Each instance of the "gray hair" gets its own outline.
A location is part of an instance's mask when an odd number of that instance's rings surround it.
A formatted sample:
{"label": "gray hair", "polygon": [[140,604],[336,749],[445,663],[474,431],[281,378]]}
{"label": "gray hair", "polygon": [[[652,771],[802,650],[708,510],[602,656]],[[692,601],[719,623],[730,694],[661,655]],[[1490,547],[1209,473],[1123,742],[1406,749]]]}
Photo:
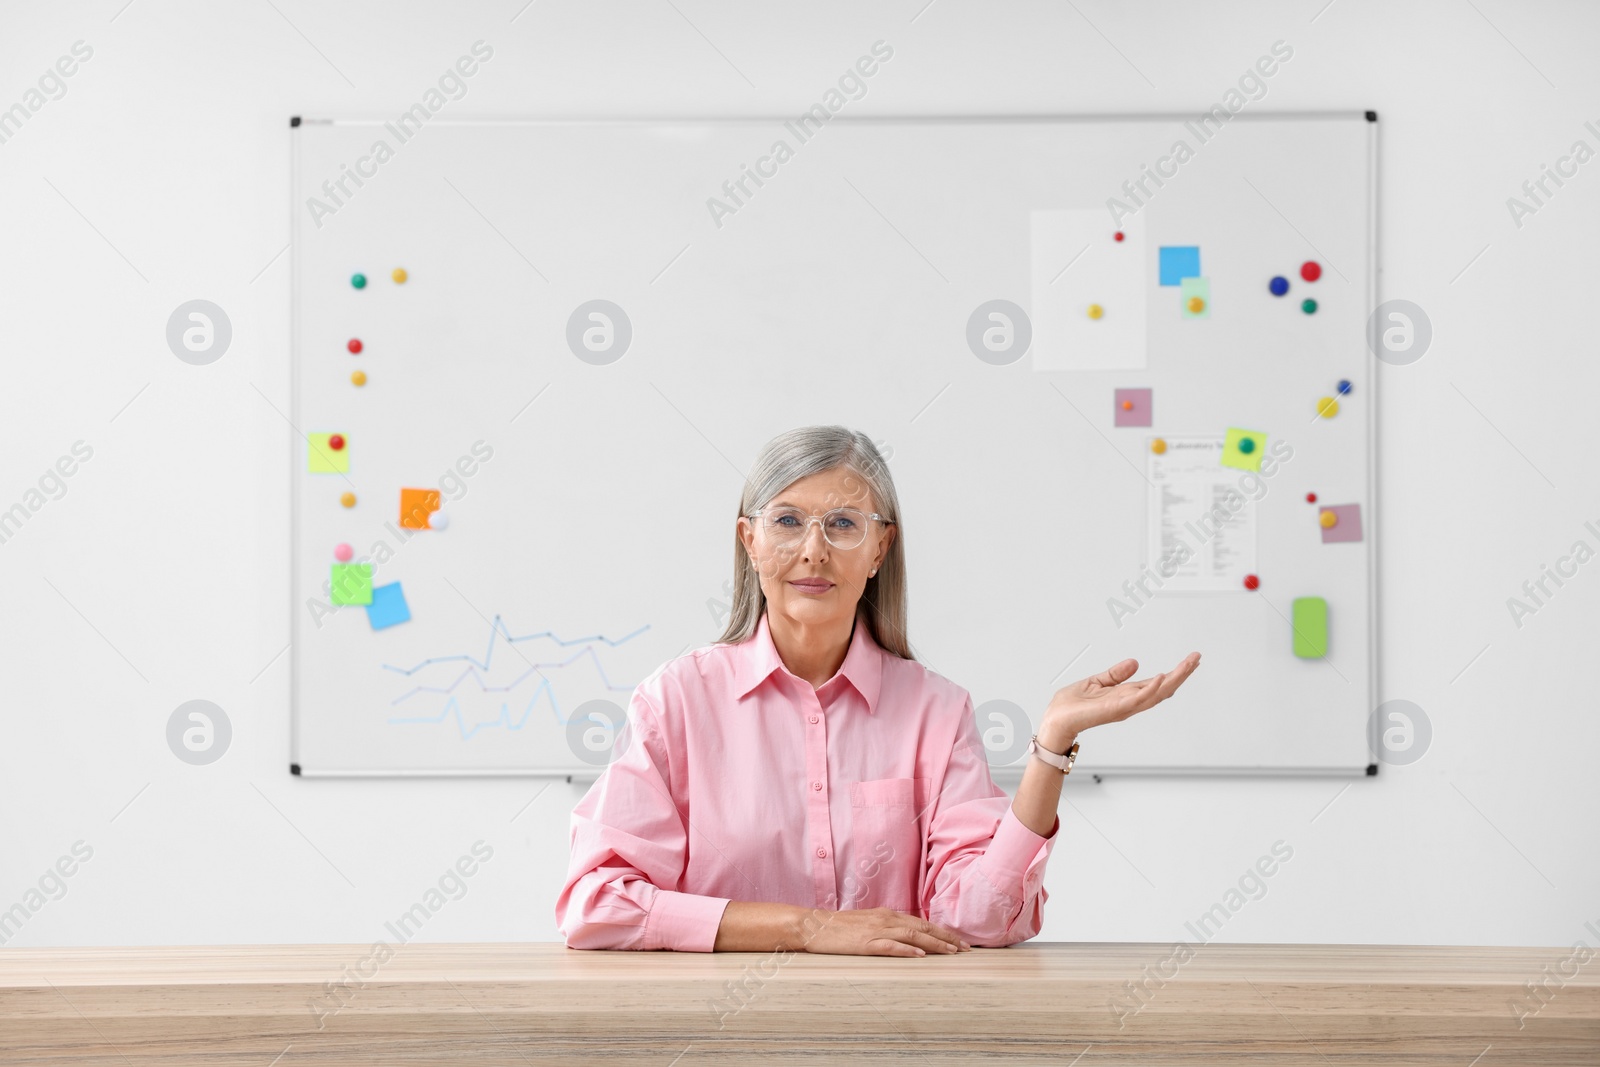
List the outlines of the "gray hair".
{"label": "gray hair", "polygon": [[[857,606],[857,620],[864,620],[877,643],[890,653],[912,660],[906,629],[907,610],[904,536],[894,483],[880,452],[867,434],[836,425],[794,428],[770,440],[755,460],[743,489],[738,515],[743,517],[765,506],[794,481],[842,467],[860,478],[873,499],[868,508],[896,522],[897,530],[875,575],[868,579]],[[755,567],[736,529],[733,602],[726,629],[716,643],[738,643],[753,637],[767,602]]]}

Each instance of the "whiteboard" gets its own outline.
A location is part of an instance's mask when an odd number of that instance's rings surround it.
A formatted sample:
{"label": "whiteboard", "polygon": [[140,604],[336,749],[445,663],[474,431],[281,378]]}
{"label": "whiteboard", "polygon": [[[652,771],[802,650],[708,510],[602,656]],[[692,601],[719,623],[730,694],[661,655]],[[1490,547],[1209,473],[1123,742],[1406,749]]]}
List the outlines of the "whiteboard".
{"label": "whiteboard", "polygon": [[[1376,698],[1374,454],[1375,374],[1364,325],[1375,300],[1375,125],[1365,113],[1243,114],[1199,139],[1192,115],[832,119],[800,138],[792,120],[509,121],[436,118],[407,131],[384,119],[293,121],[291,495],[292,771],[309,775],[596,775],[635,686],[665,663],[720,636],[734,560],[734,523],[745,469],[768,438],[798,424],[836,423],[868,431],[888,458],[900,494],[910,590],[910,639],[919,661],[970,690],[998,778],[1021,769],[1021,748],[1057,688],[1133,655],[1151,675],[1199,648],[1204,662],[1177,697],[1151,712],[1083,734],[1078,769],[1095,773],[1367,774],[1372,761],[1366,726]],[[1155,563],[1152,530],[1175,462],[1234,428],[1262,433],[1263,450],[1292,450],[1214,545],[1210,573],[1130,596]],[[402,589],[410,620],[376,629],[366,604],[331,605],[330,571],[338,544],[373,566],[372,585]],[[1326,655],[1295,656],[1290,621],[1297,597],[1327,602]],[[1193,285],[1160,285],[1166,248],[1198,248],[1206,315],[1183,313]],[[401,489],[436,490],[447,530],[402,527]],[[313,435],[342,434],[348,471],[310,473]],[[1358,506],[1362,538],[1325,544],[1321,509]],[[1119,398],[1149,388],[1150,426],[1116,426]],[[1316,412],[1341,379],[1351,385],[1332,418]],[[1112,220],[1110,197],[1136,209]],[[1241,557],[1259,587],[1238,582]]]}

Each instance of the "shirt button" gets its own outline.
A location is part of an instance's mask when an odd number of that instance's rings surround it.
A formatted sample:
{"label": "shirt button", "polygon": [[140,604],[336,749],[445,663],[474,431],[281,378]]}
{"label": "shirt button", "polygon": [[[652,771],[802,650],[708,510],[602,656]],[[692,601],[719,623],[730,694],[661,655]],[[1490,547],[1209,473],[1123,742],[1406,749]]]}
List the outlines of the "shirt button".
{"label": "shirt button", "polygon": [[808,721],[813,724],[817,723],[819,720],[819,716],[813,714],[808,717]]}
{"label": "shirt button", "polygon": [[824,859],[827,855],[827,850],[824,848],[817,848],[817,856]]}
{"label": "shirt button", "polygon": [[822,789],[822,783],[819,781],[813,781],[812,786],[813,790],[818,790]]}

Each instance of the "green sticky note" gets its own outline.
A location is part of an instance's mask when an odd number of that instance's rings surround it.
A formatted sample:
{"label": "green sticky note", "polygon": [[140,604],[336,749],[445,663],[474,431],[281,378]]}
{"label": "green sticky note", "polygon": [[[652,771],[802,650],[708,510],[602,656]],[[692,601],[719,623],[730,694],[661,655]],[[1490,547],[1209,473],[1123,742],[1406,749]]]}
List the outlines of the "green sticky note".
{"label": "green sticky note", "polygon": [[1220,461],[1223,466],[1246,470],[1259,471],[1266,444],[1267,436],[1264,432],[1256,432],[1231,427],[1226,430],[1224,446]]}
{"label": "green sticky note", "polygon": [[[314,433],[308,435],[308,473],[347,473],[349,469],[349,444],[344,434]],[[334,449],[330,443],[333,437],[340,437],[341,447]]]}
{"label": "green sticky note", "polygon": [[372,575],[373,569],[372,564],[346,564],[334,563],[331,568],[331,597],[333,605],[370,605],[373,601]]}
{"label": "green sticky note", "polygon": [[[1204,319],[1210,317],[1210,298],[1209,279],[1205,277],[1186,277],[1180,280],[1180,306],[1183,319]],[[1196,297],[1202,302],[1198,311],[1191,308],[1191,301]]]}
{"label": "green sticky note", "polygon": [[1292,600],[1293,653],[1299,658],[1320,658],[1326,655],[1328,642],[1327,619],[1327,603],[1323,597],[1299,597]]}

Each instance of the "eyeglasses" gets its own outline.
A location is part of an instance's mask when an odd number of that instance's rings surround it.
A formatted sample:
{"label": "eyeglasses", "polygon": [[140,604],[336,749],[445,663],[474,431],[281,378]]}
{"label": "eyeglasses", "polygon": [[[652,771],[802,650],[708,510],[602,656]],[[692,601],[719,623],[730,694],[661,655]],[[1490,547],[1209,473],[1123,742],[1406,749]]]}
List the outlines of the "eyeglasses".
{"label": "eyeglasses", "polygon": [[821,523],[825,539],[834,547],[843,550],[855,548],[864,540],[869,521],[878,521],[889,525],[895,522],[876,513],[868,514],[853,508],[835,508],[821,517],[811,516],[795,507],[783,506],[755,511],[745,517],[755,520],[759,518],[759,525],[771,541],[779,547],[789,547],[800,543],[807,535],[811,522]]}

